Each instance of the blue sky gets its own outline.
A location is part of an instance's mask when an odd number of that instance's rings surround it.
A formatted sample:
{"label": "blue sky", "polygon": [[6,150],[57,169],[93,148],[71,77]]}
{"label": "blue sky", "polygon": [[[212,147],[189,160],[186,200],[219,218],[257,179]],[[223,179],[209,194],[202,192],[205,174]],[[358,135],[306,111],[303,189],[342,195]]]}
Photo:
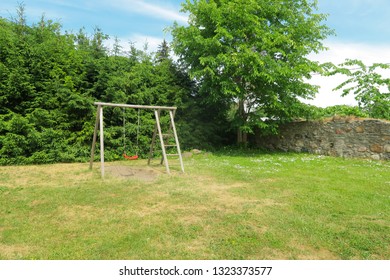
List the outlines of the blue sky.
{"label": "blue sky", "polygon": [[[16,15],[16,8],[19,2],[23,2],[26,7],[26,13],[29,23],[38,21],[43,13],[47,19],[52,19],[61,23],[64,30],[76,32],[83,26],[90,35],[96,26],[100,28],[113,39],[116,35],[124,45],[131,41],[140,48],[147,42],[152,51],[165,38],[170,41],[170,35],[163,30],[175,21],[181,24],[185,24],[187,16],[179,12],[181,0],[51,0],[1,0],[0,9],[0,17],[9,18]],[[339,64],[346,58],[358,58],[368,63],[379,62],[390,63],[390,4],[390,0],[318,0],[320,12],[329,14],[326,24],[335,30],[337,35],[329,38],[325,43],[331,50],[317,55],[313,55],[313,59],[321,61],[331,61]],[[332,82],[321,79],[317,77],[315,82],[321,86],[320,94],[327,94],[317,105],[329,105],[330,100],[343,103],[354,103],[350,100],[339,100],[337,96],[329,97],[330,85],[338,79],[333,78]]]}
{"label": "blue sky", "polygon": [[[132,41],[140,46],[147,40],[151,48],[155,48],[157,41],[161,41],[165,38],[169,40],[171,36],[163,30],[171,26],[174,20],[185,25],[187,17],[179,12],[181,0],[163,0],[161,1],[151,0],[66,0],[23,0],[26,7],[26,12],[29,22],[37,22],[41,17],[43,13],[47,19],[52,19],[61,23],[64,30],[76,32],[83,26],[89,34],[92,34],[95,27],[101,28],[104,33],[108,34],[112,38],[117,37],[124,42]],[[20,1],[14,0],[2,0],[0,6],[0,16],[8,18],[16,15],[15,9]]]}
{"label": "blue sky", "polygon": [[375,44],[386,44],[390,43],[390,29],[387,27],[390,26],[390,0],[319,0],[319,7],[321,12],[329,14],[328,18],[327,25],[335,30],[337,34],[336,39],[341,41],[348,42]]}
{"label": "blue sky", "polygon": [[[81,27],[85,27],[88,32],[92,32],[95,26],[100,27],[104,32],[113,37],[128,38],[143,35],[147,37],[160,38],[169,37],[163,30],[172,24],[174,20],[184,24],[187,17],[179,12],[181,0],[95,0],[26,0],[22,1],[12,0],[2,0],[0,6],[0,16],[8,18],[16,14],[15,10],[19,2],[26,4],[26,12],[30,22],[37,22],[43,13],[48,18],[61,22],[64,29],[77,32]],[[320,12],[329,14],[327,25],[335,29],[337,34],[334,40],[346,42],[388,44],[390,40],[390,0],[319,0]]]}

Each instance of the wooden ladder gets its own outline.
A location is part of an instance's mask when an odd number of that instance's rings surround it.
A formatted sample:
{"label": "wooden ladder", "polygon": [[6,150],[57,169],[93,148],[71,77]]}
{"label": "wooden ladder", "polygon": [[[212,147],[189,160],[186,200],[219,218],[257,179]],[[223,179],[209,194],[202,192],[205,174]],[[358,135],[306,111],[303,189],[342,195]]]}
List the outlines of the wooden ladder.
{"label": "wooden ladder", "polygon": [[[169,114],[170,122],[168,131],[166,133],[162,133],[162,130],[160,120],[161,111],[162,110],[158,109],[154,111],[156,121],[155,128],[152,139],[148,161],[149,166],[152,159],[156,143],[157,132],[159,136],[162,153],[161,164],[165,163],[166,170],[169,175],[170,173],[170,169],[168,159],[168,157],[178,157],[180,164],[181,170],[184,174],[184,166],[181,152],[179,142],[175,125],[174,120],[175,110],[169,110]],[[176,148],[176,153],[167,153],[167,148]],[[173,138],[174,142],[168,141]]]}

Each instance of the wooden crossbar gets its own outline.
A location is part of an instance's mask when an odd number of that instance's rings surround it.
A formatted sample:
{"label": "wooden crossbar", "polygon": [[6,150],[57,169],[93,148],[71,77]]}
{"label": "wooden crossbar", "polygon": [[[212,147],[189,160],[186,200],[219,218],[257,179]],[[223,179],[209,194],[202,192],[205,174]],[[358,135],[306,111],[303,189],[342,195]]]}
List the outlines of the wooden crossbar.
{"label": "wooden crossbar", "polygon": [[142,109],[161,110],[175,110],[178,108],[176,107],[158,106],[141,105],[127,104],[120,104],[110,103],[98,102],[93,103],[97,106],[103,106],[116,107],[127,108]]}

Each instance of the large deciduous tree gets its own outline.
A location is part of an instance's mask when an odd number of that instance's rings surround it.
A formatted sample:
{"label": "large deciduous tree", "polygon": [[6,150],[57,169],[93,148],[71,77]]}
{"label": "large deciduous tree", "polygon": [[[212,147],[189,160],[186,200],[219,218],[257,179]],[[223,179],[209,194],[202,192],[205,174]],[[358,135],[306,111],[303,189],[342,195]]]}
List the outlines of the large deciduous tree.
{"label": "large deciduous tree", "polygon": [[327,16],[317,13],[317,1],[300,0],[186,0],[181,11],[189,13],[189,21],[187,26],[174,25],[172,29],[174,51],[188,68],[192,76],[201,86],[201,94],[213,101],[218,100],[224,104],[229,103],[234,112],[232,122],[237,132],[237,143],[246,142],[246,133],[257,127],[268,129],[266,119],[287,120],[294,116],[299,108],[299,98],[312,98],[318,89],[305,81],[310,78],[312,72],[319,70],[319,63],[306,58],[310,53],[324,50],[323,41],[332,31],[322,22]]}

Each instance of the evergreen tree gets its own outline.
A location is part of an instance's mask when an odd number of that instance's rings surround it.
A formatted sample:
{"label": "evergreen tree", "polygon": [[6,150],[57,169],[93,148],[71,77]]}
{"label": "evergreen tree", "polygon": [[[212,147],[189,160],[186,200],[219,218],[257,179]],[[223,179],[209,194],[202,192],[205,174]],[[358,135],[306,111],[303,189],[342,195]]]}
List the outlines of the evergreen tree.
{"label": "evergreen tree", "polygon": [[[214,131],[206,131],[202,123],[204,118],[202,104],[194,84],[186,72],[175,63],[170,56],[168,43],[164,41],[154,56],[145,50],[138,50],[131,44],[128,53],[122,50],[117,39],[112,51],[104,47],[108,36],[97,28],[90,37],[83,28],[76,34],[64,32],[59,23],[42,17],[37,24],[27,25],[23,7],[18,12],[18,18],[13,20],[0,19],[0,164],[17,164],[83,161],[88,160],[95,119],[95,111],[94,101],[136,104],[178,106],[178,128],[181,129],[183,147],[194,147],[201,137],[203,143],[206,135],[211,135]],[[138,119],[138,111],[132,110],[106,109],[105,114],[105,128],[106,160],[118,159],[122,156],[123,138],[123,119],[125,117],[129,143],[135,143]],[[139,114],[140,119],[139,151],[141,156],[147,154],[154,127],[154,116],[152,111],[143,111]]]}
{"label": "evergreen tree", "polygon": [[169,60],[170,58],[170,48],[166,40],[164,39],[163,41],[158,47],[156,55],[156,61],[159,63],[165,60]]}

